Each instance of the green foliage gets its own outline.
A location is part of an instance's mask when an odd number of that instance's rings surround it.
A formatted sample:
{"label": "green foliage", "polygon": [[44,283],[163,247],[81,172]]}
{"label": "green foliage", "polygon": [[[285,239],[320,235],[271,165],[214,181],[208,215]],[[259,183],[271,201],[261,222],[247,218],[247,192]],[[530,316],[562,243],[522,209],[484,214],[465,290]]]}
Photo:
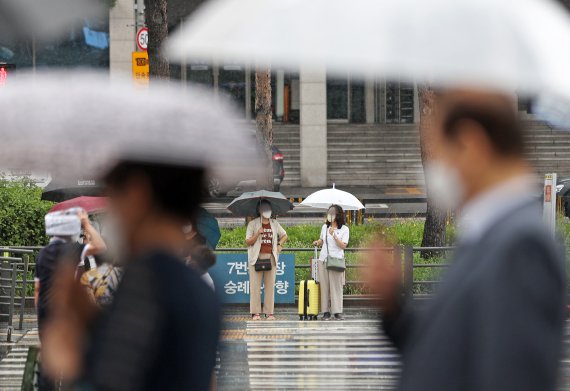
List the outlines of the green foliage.
{"label": "green foliage", "polygon": [[105,5],[109,8],[113,8],[116,4],[116,0],[102,0],[104,5]]}
{"label": "green foliage", "polygon": [[41,200],[41,189],[28,180],[12,181],[0,179],[0,245],[6,246],[39,245],[46,243],[47,239],[45,234],[44,217],[53,204],[50,202]]}

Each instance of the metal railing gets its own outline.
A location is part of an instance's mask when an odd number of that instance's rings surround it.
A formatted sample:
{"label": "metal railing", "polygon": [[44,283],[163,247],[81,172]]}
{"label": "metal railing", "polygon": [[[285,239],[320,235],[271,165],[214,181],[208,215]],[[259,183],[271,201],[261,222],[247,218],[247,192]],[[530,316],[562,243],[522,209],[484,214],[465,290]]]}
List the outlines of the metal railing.
{"label": "metal railing", "polygon": [[[0,321],[6,321],[7,325],[7,341],[11,343],[11,337],[13,329],[13,321],[16,310],[19,310],[18,330],[23,329],[24,312],[25,312],[28,284],[33,279],[27,278],[30,271],[30,264],[29,260],[34,251],[30,250],[5,248],[0,248],[0,281]],[[12,255],[20,255],[17,257]]]}
{"label": "metal railing", "polygon": [[[443,259],[454,247],[418,247],[397,245],[397,246],[381,248],[380,250],[391,252],[395,254],[395,259],[400,259],[402,265],[404,292],[411,297],[414,296],[414,289],[423,286],[428,286],[432,287],[438,284],[440,280],[424,280],[415,278],[416,271],[430,269],[441,269],[449,267],[448,263],[426,263],[414,262],[414,254],[426,252],[439,254]],[[313,253],[315,248],[284,248],[282,253]],[[218,248],[215,253],[243,253],[247,252],[247,248]],[[345,253],[364,253],[376,250],[372,248],[349,248],[345,249]],[[346,266],[349,269],[361,269],[367,266],[361,263],[348,262]],[[296,259],[295,269],[311,269],[311,263],[300,263]],[[357,280],[347,280],[345,285],[352,286],[363,286],[365,281]],[[422,297],[427,295],[420,293],[415,293],[416,296]],[[296,280],[296,284],[300,283]]]}
{"label": "metal railing", "polygon": [[[29,283],[33,282],[32,273],[35,268],[35,264],[30,262],[30,258],[41,246],[27,246],[25,247],[0,247],[0,320],[8,323],[8,341],[13,327],[14,314],[19,311],[18,329],[22,329],[25,309],[27,300],[31,300],[34,295],[27,295]],[[418,279],[416,274],[423,270],[447,268],[448,264],[441,262],[432,262],[426,263],[414,262],[414,255],[426,251],[432,253],[439,253],[444,254],[450,251],[452,247],[434,247],[426,248],[422,247],[402,246],[385,247],[383,250],[394,253],[396,259],[400,259],[402,265],[404,290],[406,295],[413,296],[426,296],[424,287],[433,287],[440,282],[436,279]],[[246,253],[248,248],[219,248],[215,253]],[[283,253],[313,253],[315,248],[285,248]],[[310,262],[306,263],[302,259],[296,258],[295,270],[307,270],[311,268]],[[352,258],[347,264],[347,270],[363,269],[365,265]],[[344,251],[349,254],[371,252],[373,248],[348,248]],[[357,279],[347,279],[346,286],[363,287],[364,281]],[[361,290],[360,294],[348,294],[349,297],[361,298],[365,300],[369,298]]]}

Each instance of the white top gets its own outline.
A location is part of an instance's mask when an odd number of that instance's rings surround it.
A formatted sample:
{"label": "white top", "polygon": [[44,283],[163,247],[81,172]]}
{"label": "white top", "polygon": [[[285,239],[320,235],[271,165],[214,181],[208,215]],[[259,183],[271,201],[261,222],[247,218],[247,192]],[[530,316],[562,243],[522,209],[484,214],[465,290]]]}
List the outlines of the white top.
{"label": "white top", "polygon": [[[344,258],[344,249],[338,246],[337,242],[333,239],[332,235],[328,232],[328,228],[326,224],[324,224],[321,230],[320,239],[323,240],[323,243],[319,258],[321,261],[325,261],[329,254],[327,250],[327,237],[328,239],[328,249],[332,257],[339,258]],[[343,243],[348,244],[349,240],[349,229],[345,224],[339,229],[335,229],[334,232],[337,238],[339,238]]]}
{"label": "white top", "polygon": [[201,277],[204,282],[214,291],[215,291],[214,281],[208,272],[205,273],[201,275]]}
{"label": "white top", "polygon": [[479,240],[484,233],[496,222],[506,215],[512,210],[537,197],[537,193],[536,189],[537,179],[533,176],[528,175],[524,176],[519,176],[506,181],[501,184],[490,189],[478,196],[464,207],[458,219],[458,228],[459,240],[462,242],[471,242]]}

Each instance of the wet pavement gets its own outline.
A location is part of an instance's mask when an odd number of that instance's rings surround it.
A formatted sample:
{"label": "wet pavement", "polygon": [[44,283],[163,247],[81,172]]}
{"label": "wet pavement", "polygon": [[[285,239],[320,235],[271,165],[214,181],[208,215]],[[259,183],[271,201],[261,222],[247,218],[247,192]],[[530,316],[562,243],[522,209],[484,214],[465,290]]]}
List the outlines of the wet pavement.
{"label": "wet pavement", "polygon": [[351,308],[347,310],[344,321],[299,321],[295,308],[286,308],[277,313],[277,321],[251,321],[248,316],[229,313],[225,316],[224,330],[222,336],[218,369],[218,385],[221,390],[321,389],[325,390],[368,389],[393,389],[401,369],[398,353],[387,339],[379,331],[380,325],[376,311],[364,308]]}
{"label": "wet pavement", "polygon": [[[368,389],[391,390],[395,388],[401,369],[398,353],[380,330],[380,324],[375,310],[361,307],[347,307],[344,321],[299,321],[295,307],[277,307],[276,312],[277,321],[251,321],[244,306],[226,308],[216,371],[219,390],[360,390]],[[9,354],[0,359],[0,390],[19,390],[28,346],[39,344],[34,314],[25,314],[24,329],[15,331],[13,344],[0,341],[0,347],[9,349]],[[564,355],[561,361],[560,382],[558,390],[570,391],[570,321],[567,321],[563,345]],[[0,325],[0,332],[6,331]]]}

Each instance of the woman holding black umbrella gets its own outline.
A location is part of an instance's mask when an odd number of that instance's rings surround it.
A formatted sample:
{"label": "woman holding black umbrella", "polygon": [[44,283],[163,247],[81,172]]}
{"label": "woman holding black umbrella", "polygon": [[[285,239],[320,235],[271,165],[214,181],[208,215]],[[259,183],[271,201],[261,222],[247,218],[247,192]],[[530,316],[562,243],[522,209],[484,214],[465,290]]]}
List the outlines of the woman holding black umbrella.
{"label": "woman holding black umbrella", "polygon": [[250,221],[247,227],[246,238],[246,243],[248,247],[248,266],[250,281],[250,311],[253,320],[261,320],[261,283],[264,282],[264,300],[263,309],[267,320],[275,320],[274,313],[274,293],[276,270],[279,255],[287,238],[287,233],[280,224],[276,220],[271,218],[273,214],[271,202],[262,199],[257,206],[257,218]]}

